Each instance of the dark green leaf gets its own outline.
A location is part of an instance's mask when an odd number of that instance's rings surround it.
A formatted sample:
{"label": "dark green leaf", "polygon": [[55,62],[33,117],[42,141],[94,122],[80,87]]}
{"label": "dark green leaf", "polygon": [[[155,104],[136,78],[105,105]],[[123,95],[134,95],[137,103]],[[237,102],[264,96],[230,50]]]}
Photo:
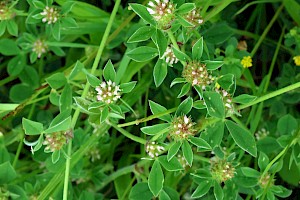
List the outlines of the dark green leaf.
{"label": "dark green leaf", "polygon": [[109,112],[108,106],[106,106],[102,109],[101,113],[100,122],[102,123],[107,119]]}
{"label": "dark green leaf", "polygon": [[16,76],[21,73],[24,68],[26,64],[26,57],[22,54],[20,54],[18,55],[13,58],[9,60],[7,70],[9,74],[9,75],[14,76]]}
{"label": "dark green leaf", "polygon": [[173,52],[176,57],[177,58],[181,61],[188,62],[190,60],[189,56],[182,52],[176,48],[172,47]]}
{"label": "dark green leaf", "polygon": [[18,27],[17,23],[13,20],[9,20],[7,24],[7,29],[10,34],[17,37],[18,35]]}
{"label": "dark green leaf", "polygon": [[202,138],[209,143],[212,148],[213,148],[220,145],[221,144],[224,132],[224,122],[218,122],[213,125],[208,127],[207,128],[205,132],[201,133],[200,137]]}
{"label": "dark green leaf", "polygon": [[82,70],[84,67],[84,66],[78,59],[77,61],[69,76],[69,80],[73,80]]}
{"label": "dark green leaf", "polygon": [[72,90],[69,84],[66,84],[64,87],[64,88],[60,97],[59,106],[60,104],[60,112],[68,111],[71,115],[72,105]]}
{"label": "dark green leaf", "polygon": [[193,60],[200,60],[202,56],[203,52],[203,37],[202,37],[193,45],[192,50],[192,56]]}
{"label": "dark green leaf", "polygon": [[216,181],[214,183],[214,195],[216,199],[217,200],[223,200],[224,196],[223,190],[219,183]]}
{"label": "dark green leaf", "polygon": [[112,63],[110,59],[106,64],[103,70],[103,75],[105,80],[107,81],[112,80],[110,81],[114,82],[116,76],[116,72]]}
{"label": "dark green leaf", "polygon": [[14,102],[19,103],[27,99],[33,94],[33,90],[32,86],[23,84],[15,84],[10,88],[9,95],[10,99]]}
{"label": "dark green leaf", "polygon": [[[62,131],[65,131],[71,128],[71,116],[68,116],[70,117],[64,119],[59,122],[53,123],[50,124],[49,128],[45,130],[45,133],[50,133]],[[54,119],[52,122],[57,120]],[[56,119],[58,119],[57,117]]]}
{"label": "dark green leaf", "polygon": [[177,14],[185,14],[195,9],[196,7],[194,3],[185,3],[181,5],[177,10]]}
{"label": "dark green leaf", "polygon": [[180,146],[181,148],[182,143],[178,141],[179,142],[174,142],[173,144],[168,151],[167,158],[168,162],[169,161],[176,155],[179,150]]}
{"label": "dark green leaf", "polygon": [[170,86],[171,87],[175,85],[176,84],[181,83],[185,83],[186,82],[185,78],[175,78],[172,82]]}
{"label": "dark green leaf", "polygon": [[264,171],[267,166],[269,163],[269,159],[267,155],[265,153],[261,152],[260,152],[258,160],[258,165],[261,171]]}
{"label": "dark green leaf", "polygon": [[191,84],[190,83],[186,83],[186,85],[185,83],[181,89],[180,93],[178,94],[177,98],[179,98],[185,95],[189,92],[191,88]]}
{"label": "dark green leaf", "polygon": [[167,193],[163,190],[162,190],[159,195],[159,200],[171,200],[171,199]]}
{"label": "dark green leaf", "polygon": [[64,74],[61,72],[57,72],[59,73],[56,73],[47,78],[46,79],[47,83],[49,84],[51,88],[56,89],[58,89],[63,86],[67,83],[67,79],[66,79]]}
{"label": "dark green leaf", "polygon": [[236,97],[233,98],[233,102],[242,104],[246,104],[255,100],[257,97],[255,96],[250,95],[246,94],[241,94],[243,95],[240,95]]}
{"label": "dark green leaf", "polygon": [[221,119],[225,118],[225,110],[223,101],[222,97],[219,93],[215,92],[207,91],[203,93],[203,97],[208,111],[208,114],[213,117],[221,118]]}
{"label": "dark green leaf", "polygon": [[193,160],[193,152],[191,147],[189,143],[185,140],[184,140],[182,145],[181,147],[183,154],[183,155],[185,159],[189,165],[190,166],[192,166]]}
{"label": "dark green leaf", "polygon": [[208,192],[212,185],[212,182],[208,180],[203,180],[198,186],[194,192],[193,191],[192,198],[200,198],[206,194]]}
{"label": "dark green leaf", "polygon": [[28,135],[40,135],[43,131],[43,124],[39,123],[40,122],[35,122],[25,118],[23,118],[22,121],[23,127],[25,131],[25,134]]}
{"label": "dark green leaf", "polygon": [[151,170],[149,174],[148,181],[148,185],[150,190],[155,197],[157,197],[162,189],[163,187],[164,179],[164,175],[159,162],[158,160],[155,160],[152,166]]}
{"label": "dark green leaf", "polygon": [[0,40],[0,53],[6,56],[18,55],[20,52],[20,50],[17,45],[15,41],[10,39],[4,38]]}
{"label": "dark green leaf", "polygon": [[177,110],[175,114],[177,116],[184,115],[188,114],[191,110],[193,105],[193,99],[190,97],[188,97],[188,98],[181,102],[181,104],[179,105]]}
{"label": "dark green leaf", "polygon": [[215,70],[219,68],[224,64],[223,61],[203,61],[206,65],[207,70]]}
{"label": "dark green leaf", "polygon": [[[149,99],[149,104],[151,112],[155,115],[155,114],[159,114],[167,111],[168,110],[164,107],[150,100]],[[159,118],[159,119],[169,122],[171,122],[171,118],[170,114],[165,114],[167,115],[164,115],[160,117]]]}
{"label": "dark green leaf", "polygon": [[149,135],[156,135],[156,134],[164,129],[168,128],[170,125],[167,123],[163,123],[165,124],[157,124],[152,126],[148,126],[141,128],[141,131],[146,134]]}
{"label": "dark green leaf", "polygon": [[144,20],[153,26],[156,26],[156,23],[153,18],[147,10],[148,9],[144,6],[140,4],[132,3],[130,4],[129,4],[133,11],[138,15]]}
{"label": "dark green leaf", "polygon": [[61,32],[60,22],[56,22],[52,27],[52,35],[54,38],[55,39],[58,41],[60,40],[60,34],[61,36],[60,30]]}
{"label": "dark green leaf", "polygon": [[283,2],[285,7],[287,11],[293,19],[299,26],[300,24],[300,15],[299,11],[300,9],[300,5],[297,1],[293,0],[284,0]]}
{"label": "dark green leaf", "polygon": [[14,180],[17,176],[17,175],[14,169],[9,162],[4,162],[6,163],[1,163],[0,166],[0,184],[3,185],[3,184],[5,185],[9,183],[10,181]]}
{"label": "dark green leaf", "polygon": [[289,135],[293,133],[293,132],[297,130],[298,126],[298,122],[297,121],[292,115],[288,114],[280,118],[277,124],[277,129],[281,135],[289,134]]}
{"label": "dark green leaf", "polygon": [[129,195],[129,199],[132,200],[151,200],[153,196],[150,190],[149,189],[148,185],[149,184],[140,182],[133,186]]}
{"label": "dark green leaf", "polygon": [[158,55],[158,52],[156,48],[149,47],[145,46],[140,46],[142,47],[138,47],[128,52],[126,55],[133,60],[137,62],[142,62],[147,61],[152,59]]}
{"label": "dark green leaf", "polygon": [[95,87],[100,86],[101,82],[97,77],[89,73],[86,73],[86,76],[88,81],[91,86],[95,88]]}
{"label": "dark green leaf", "polygon": [[136,85],[136,81],[131,81],[133,82],[125,83],[121,84],[120,87],[122,93],[128,93],[132,91]]}
{"label": "dark green leaf", "polygon": [[56,150],[58,151],[54,151],[52,154],[52,158],[51,156],[52,159],[52,163],[54,164],[57,163],[60,157],[60,150]]}
{"label": "dark green leaf", "polygon": [[179,161],[178,161],[176,157],[171,158],[173,159],[168,160],[167,157],[168,156],[162,155],[164,156],[160,156],[158,159],[162,166],[168,171],[178,171],[183,170],[183,168]]}
{"label": "dark green leaf", "polygon": [[227,91],[230,91],[232,87],[235,87],[235,79],[233,74],[227,74],[222,76],[218,79],[217,83],[218,81],[218,83],[221,87],[222,88]]}
{"label": "dark green leaf", "polygon": [[160,86],[161,84],[164,80],[167,75],[168,71],[168,67],[166,62],[164,60],[160,59],[158,59],[155,65],[153,70],[153,74],[154,80],[156,87]]}
{"label": "dark green leaf", "polygon": [[188,138],[189,142],[190,142],[198,147],[198,148],[210,150],[212,149],[208,143],[204,140],[201,138],[199,138],[193,137],[192,136]]}
{"label": "dark green leaf", "polygon": [[159,57],[161,58],[164,54],[166,50],[168,45],[168,41],[166,37],[162,31],[158,29],[156,29],[156,34],[154,38],[155,38],[154,42],[156,45],[159,52]]}
{"label": "dark green leaf", "polygon": [[249,167],[241,167],[241,170],[246,177],[259,178],[261,175],[259,172],[254,169],[253,169]]}
{"label": "dark green leaf", "polygon": [[132,43],[144,41],[148,40],[153,34],[155,29],[153,27],[149,26],[142,26],[144,27],[140,27],[136,32],[132,34],[130,38],[129,38],[127,42],[130,43]]}

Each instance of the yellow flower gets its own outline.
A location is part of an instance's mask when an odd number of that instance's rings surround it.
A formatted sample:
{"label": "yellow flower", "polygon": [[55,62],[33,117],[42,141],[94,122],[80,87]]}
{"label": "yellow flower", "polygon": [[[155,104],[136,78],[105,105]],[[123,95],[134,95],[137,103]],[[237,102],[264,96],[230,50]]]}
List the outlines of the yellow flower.
{"label": "yellow flower", "polygon": [[300,66],[300,55],[293,57],[293,61],[294,60],[296,66]]}
{"label": "yellow flower", "polygon": [[252,58],[249,56],[244,56],[241,62],[241,64],[242,64],[244,68],[248,68],[252,66]]}
{"label": "yellow flower", "polygon": [[215,84],[215,88],[220,89],[221,86],[220,85],[217,81]]}

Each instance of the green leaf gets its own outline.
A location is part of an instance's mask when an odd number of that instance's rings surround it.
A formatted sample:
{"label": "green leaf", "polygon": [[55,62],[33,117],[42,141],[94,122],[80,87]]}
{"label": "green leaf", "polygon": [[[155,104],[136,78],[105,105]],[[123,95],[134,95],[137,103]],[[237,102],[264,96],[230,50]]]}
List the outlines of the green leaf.
{"label": "green leaf", "polygon": [[16,43],[16,41],[10,39],[4,38],[0,40],[0,53],[6,56],[18,55],[20,53],[20,49],[18,47]]}
{"label": "green leaf", "polygon": [[203,61],[204,64],[205,62],[207,70],[215,70],[219,68],[224,64],[223,61]]}
{"label": "green leaf", "polygon": [[116,76],[116,72],[112,63],[110,59],[106,64],[103,70],[103,75],[105,80],[107,81],[112,80],[110,81],[114,82]]}
{"label": "green leaf", "polygon": [[[152,113],[152,114],[156,115],[154,114],[159,114],[167,111],[168,110],[164,107],[150,100],[149,99],[149,103],[150,109]],[[171,118],[170,114],[166,114],[166,115],[159,117],[159,119],[169,122],[171,122]]]}
{"label": "green leaf", "polygon": [[218,122],[213,125],[208,127],[207,128],[205,132],[201,133],[200,137],[209,143],[212,148],[213,148],[220,145],[221,144],[224,132],[224,122]]}
{"label": "green leaf", "polygon": [[133,82],[126,83],[122,83],[120,86],[121,92],[124,93],[128,93],[132,91],[136,85],[137,82],[135,81],[131,81]]}
{"label": "green leaf", "polygon": [[158,55],[158,52],[156,48],[149,47],[145,46],[140,46],[142,47],[138,47],[128,52],[126,55],[133,60],[137,62],[144,62],[152,59]]}
{"label": "green leaf", "polygon": [[163,190],[162,190],[159,195],[159,200],[171,200],[171,199],[167,193]]}
{"label": "green leaf", "polygon": [[1,185],[5,184],[4,185],[9,183],[10,181],[14,180],[17,176],[17,175],[14,169],[10,163],[8,162],[4,162],[6,163],[1,163],[0,166],[0,183]]}
{"label": "green leaf", "polygon": [[181,5],[177,10],[177,14],[185,14],[195,9],[196,8],[195,3],[185,3]]}
{"label": "green leaf", "polygon": [[60,157],[60,150],[56,150],[58,151],[54,151],[52,154],[51,159],[52,157],[52,162],[53,164],[57,163]]}
{"label": "green leaf", "polygon": [[32,86],[23,84],[14,84],[10,89],[9,93],[9,97],[13,102],[18,103],[19,103],[29,98],[33,93],[34,92]]}
{"label": "green leaf", "polygon": [[154,67],[153,72],[154,82],[157,88],[158,87],[159,87],[164,80],[167,75],[168,71],[168,67],[166,62],[164,60],[160,59],[158,59]]}
{"label": "green leaf", "polygon": [[65,85],[67,82],[67,78],[66,80],[65,75],[61,72],[57,72],[59,73],[56,73],[47,78],[46,77],[46,81],[50,86],[50,87],[54,89],[58,89]]}
{"label": "green leaf", "polygon": [[10,34],[17,37],[18,35],[18,27],[17,23],[13,20],[9,20],[7,24],[7,29]]}
{"label": "green leaf", "polygon": [[178,141],[176,143],[175,141],[168,151],[167,158],[168,162],[169,161],[176,155],[179,150],[180,146],[181,148],[182,143]]}
{"label": "green leaf", "polygon": [[212,181],[208,180],[203,180],[197,187],[195,191],[193,193],[191,197],[194,198],[201,198],[203,196],[208,192],[212,185]]}
{"label": "green leaf", "polygon": [[170,198],[172,200],[180,200],[180,196],[178,192],[174,189],[170,187],[166,186],[164,187],[163,188],[164,192],[166,192]]}
{"label": "green leaf", "polygon": [[223,200],[224,196],[224,194],[222,188],[218,182],[216,180],[214,183],[214,195],[216,199],[217,200]]}
{"label": "green leaf", "polygon": [[293,19],[298,25],[299,27],[300,23],[300,15],[299,11],[300,9],[300,5],[297,1],[293,0],[284,0],[283,3],[287,11]]}
{"label": "green leaf", "polygon": [[58,20],[52,27],[52,35],[54,38],[55,39],[58,41],[60,40],[60,35],[61,35],[60,31],[61,31],[60,23]]}
{"label": "green leaf", "polygon": [[82,70],[84,67],[84,66],[78,59],[77,61],[69,76],[69,80],[73,80]]}
{"label": "green leaf", "polygon": [[[187,28],[194,27],[194,24],[189,21],[185,18],[179,15],[177,17],[177,21],[184,27],[189,27]],[[184,38],[185,43],[187,40],[188,42],[188,38]],[[181,33],[185,35],[184,36],[188,37],[185,33]]]}
{"label": "green leaf", "polygon": [[288,114],[280,118],[277,124],[277,129],[281,135],[289,134],[289,135],[293,133],[293,132],[297,130],[298,126],[298,122],[297,121],[292,115]]}
{"label": "green leaf", "polygon": [[25,134],[28,135],[40,135],[43,131],[43,124],[38,122],[35,122],[25,118],[22,118],[23,129],[25,130]]}
{"label": "green leaf", "polygon": [[[51,123],[48,129],[45,130],[45,133],[50,133],[62,131],[65,131],[71,128],[71,116],[67,117],[69,118],[66,118],[59,122],[58,123]],[[51,121],[53,122],[55,120]]]}
{"label": "green leaf", "polygon": [[26,64],[26,56],[25,58],[24,54],[20,54],[18,55],[13,58],[9,60],[7,70],[9,74],[9,75],[14,76],[16,76],[21,73],[24,68]]}
{"label": "green leaf", "polygon": [[133,11],[138,15],[145,21],[152,25],[152,26],[156,26],[156,23],[152,16],[149,12],[148,12],[146,7],[140,4],[132,3],[129,4]]}
{"label": "green leaf", "polygon": [[32,3],[36,9],[37,8],[43,10],[46,6],[42,1],[34,0],[32,2]]}
{"label": "green leaf", "polygon": [[185,140],[184,140],[182,145],[181,147],[183,154],[183,155],[185,159],[189,165],[190,166],[192,166],[193,160],[193,152],[191,147],[189,143]]}
{"label": "green leaf", "polygon": [[61,56],[61,57],[66,55],[62,48],[55,46],[50,46],[49,49],[53,52],[54,52],[55,55],[60,56]]}
{"label": "green leaf", "polygon": [[156,44],[159,54],[159,56],[161,59],[164,54],[166,50],[168,45],[168,41],[164,34],[161,30],[157,29],[156,28],[156,33],[152,39],[154,40],[152,41]]}
{"label": "green leaf", "polygon": [[190,83],[186,83],[186,85],[185,83],[181,89],[180,93],[178,94],[177,98],[179,98],[185,95],[189,92],[191,88],[191,84]]}
{"label": "green leaf", "polygon": [[184,115],[188,114],[191,110],[193,105],[193,99],[190,97],[188,97],[188,98],[181,102],[177,109],[176,113],[174,114],[177,116]]}
{"label": "green leaf", "polygon": [[193,60],[200,60],[202,56],[203,52],[203,37],[202,37],[193,45],[192,50],[192,56]]}
{"label": "green leaf", "polygon": [[87,114],[90,114],[89,110],[89,106],[91,103],[91,102],[81,97],[75,97],[73,98],[76,104],[76,107],[77,105],[80,109],[82,113],[83,112]]}
{"label": "green leaf", "polygon": [[153,34],[155,30],[153,27],[149,26],[142,26],[144,27],[140,27],[136,32],[134,32],[128,40],[127,42],[130,43],[132,43],[144,41],[148,40]]}
{"label": "green leaf", "polygon": [[188,62],[190,60],[189,56],[182,52],[176,48],[172,47],[173,52],[176,57],[177,58],[181,61]]}
{"label": "green leaf", "polygon": [[222,88],[227,91],[231,91],[234,86],[233,92],[235,89],[235,79],[233,74],[228,74],[221,76],[217,81],[218,83],[221,87]]}
{"label": "green leaf", "polygon": [[32,89],[36,87],[40,86],[40,84],[39,79],[40,79],[36,69],[34,67],[30,66],[25,66],[23,70],[19,75],[18,77],[23,81],[21,82],[28,84]]}
{"label": "green leaf", "polygon": [[220,22],[222,23],[215,23],[203,32],[202,34],[205,39],[206,44],[207,43],[210,43],[216,45],[220,44],[228,40],[234,33],[231,27],[224,22]]}
{"label": "green leaf", "polygon": [[289,190],[280,185],[277,186],[273,185],[270,190],[277,196],[282,198],[286,198],[290,196],[292,192],[292,190]]}
{"label": "green leaf", "polygon": [[150,190],[155,197],[157,197],[162,189],[163,187],[164,179],[164,175],[158,160],[155,160],[152,166],[151,170],[149,174],[148,181],[148,185]]}
{"label": "green leaf", "polygon": [[175,78],[172,82],[170,86],[171,87],[172,87],[176,84],[181,83],[185,83],[186,82],[185,78]]}
{"label": "green leaf", "polygon": [[101,114],[100,121],[102,123],[107,119],[109,112],[108,106],[106,106],[101,110]]}
{"label": "green leaf", "polygon": [[148,135],[155,135],[162,130],[168,128],[170,125],[167,123],[163,123],[165,124],[158,124],[151,126],[146,126],[142,128],[141,129],[142,132]]}
{"label": "green leaf", "polygon": [[135,184],[132,188],[129,195],[129,199],[132,200],[151,200],[153,196],[151,191],[150,191],[147,183],[140,182],[140,183]]}
{"label": "green leaf", "polygon": [[0,36],[1,36],[5,33],[7,21],[5,19],[4,21],[0,21]]}
{"label": "green leaf", "polygon": [[167,157],[168,156],[162,155],[164,156],[160,156],[158,159],[162,166],[168,171],[178,171],[183,170],[183,167],[182,166],[176,157],[171,158],[173,159],[168,160]]}
{"label": "green leaf", "polygon": [[259,178],[261,175],[258,171],[249,167],[241,167],[241,170],[246,177]]}
{"label": "green leaf", "polygon": [[72,105],[72,90],[69,84],[66,84],[64,87],[64,88],[61,94],[59,102],[60,112],[68,111],[71,115]]}
{"label": "green leaf", "polygon": [[91,74],[86,72],[87,81],[88,81],[91,86],[95,88],[95,87],[100,86],[101,82],[97,77]]}
{"label": "green leaf", "polygon": [[219,118],[224,119],[225,117],[225,110],[223,101],[222,96],[218,93],[216,92],[206,91],[203,93],[203,97],[208,111],[208,113],[210,116]]}
{"label": "green leaf", "polygon": [[190,142],[198,147],[198,148],[210,150],[212,149],[210,145],[204,140],[201,138],[199,138],[193,137],[192,136],[188,138],[189,142]]}
{"label": "green leaf", "polygon": [[267,155],[265,153],[261,152],[260,152],[258,160],[258,165],[260,169],[260,171],[264,171],[269,163],[269,159]]}
{"label": "green leaf", "polygon": [[246,94],[241,94],[243,95],[240,95],[236,97],[233,98],[233,102],[242,104],[246,104],[251,102],[255,100],[257,97],[255,96],[250,95]]}
{"label": "green leaf", "polygon": [[257,156],[257,150],[255,140],[253,136],[250,131],[231,121],[227,120],[226,119],[225,123],[232,137],[237,145],[244,150],[250,154],[255,157]]}

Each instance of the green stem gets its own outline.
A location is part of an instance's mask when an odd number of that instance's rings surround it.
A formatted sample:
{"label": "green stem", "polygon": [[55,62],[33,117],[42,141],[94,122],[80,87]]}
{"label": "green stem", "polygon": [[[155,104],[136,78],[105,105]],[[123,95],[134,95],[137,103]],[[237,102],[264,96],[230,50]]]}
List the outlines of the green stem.
{"label": "green stem", "polygon": [[20,153],[23,147],[23,141],[24,135],[23,130],[21,133],[22,135],[20,139],[20,140],[16,154],[14,158],[14,160],[12,166],[12,167],[16,169],[15,166],[16,168],[16,164],[18,160]]}
{"label": "green stem", "polygon": [[10,82],[11,81],[12,81],[18,77],[10,76],[9,77],[5,77],[7,78],[1,80],[0,82],[0,86],[2,86]]}
{"label": "green stem", "polygon": [[98,45],[84,44],[79,43],[75,43],[59,42],[47,42],[48,47],[49,46],[62,47],[82,48],[91,47],[96,47],[94,48],[98,47]]}
{"label": "green stem", "polygon": [[297,82],[297,83],[290,85],[286,87],[280,89],[276,91],[270,93],[258,98],[255,100],[246,104],[238,106],[238,110],[244,109],[251,106],[267,100],[271,98],[275,97],[290,91],[300,87],[300,82]]}
{"label": "green stem", "polygon": [[[102,39],[96,56],[94,62],[92,66],[91,72],[92,76],[95,72],[100,61],[101,56],[105,47],[111,28],[119,6],[121,1],[122,0],[116,0],[113,10],[110,17],[106,28]],[[68,196],[68,184],[69,180],[70,166],[72,150],[72,140],[70,140],[68,146],[68,150],[67,155],[68,153],[69,158],[66,158],[66,165],[65,172],[64,185],[63,196],[63,200],[67,200]],[[80,112],[80,108],[77,108],[73,116],[72,121],[72,127],[74,128],[78,119]],[[81,97],[85,98],[88,93],[90,86],[88,82],[87,82]]]}
{"label": "green stem", "polygon": [[127,131],[122,128],[121,129],[118,125],[111,123],[108,124],[110,125],[121,133],[128,138],[132,140],[141,144],[144,144],[145,145],[147,141],[144,139],[137,136],[133,135]]}

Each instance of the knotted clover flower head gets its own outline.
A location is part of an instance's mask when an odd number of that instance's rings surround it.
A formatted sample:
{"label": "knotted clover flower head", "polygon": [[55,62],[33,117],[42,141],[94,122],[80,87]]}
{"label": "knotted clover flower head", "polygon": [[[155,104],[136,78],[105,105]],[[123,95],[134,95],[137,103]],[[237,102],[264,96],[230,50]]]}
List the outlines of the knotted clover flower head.
{"label": "knotted clover flower head", "polygon": [[42,18],[42,22],[45,23],[49,24],[53,24],[57,22],[60,16],[59,12],[57,7],[51,6],[46,6],[40,14],[45,17]]}
{"label": "knotted clover flower head", "polygon": [[199,86],[204,90],[208,85],[212,84],[215,79],[207,70],[206,67],[206,65],[197,61],[191,61],[193,62],[189,62],[184,68],[182,74],[183,78],[185,78],[187,82],[188,82],[192,84],[192,86],[198,85]]}
{"label": "knotted clover flower head", "polygon": [[157,22],[159,27],[164,30],[168,29],[172,26],[171,25],[175,18],[175,13],[174,15],[175,9],[175,5],[171,2],[168,0],[156,0],[148,2],[148,6],[147,9],[148,11],[153,17]]}
{"label": "knotted clover flower head", "polygon": [[58,131],[60,132],[49,133],[51,134],[46,134],[45,139],[43,143],[46,147],[45,146],[45,151],[48,151],[53,152],[59,150],[63,147],[64,144],[67,144],[70,139],[73,138],[73,132],[71,131]]}
{"label": "knotted clover flower head", "polygon": [[234,106],[234,104],[233,104],[231,95],[226,90],[222,89],[221,90],[217,89],[216,88],[216,92],[220,93],[223,99],[224,104],[225,108],[226,111],[230,114],[231,114],[235,113]]}
{"label": "knotted clover flower head", "polygon": [[268,132],[265,128],[261,128],[263,129],[258,130],[255,134],[256,139],[259,140],[260,140],[264,138],[269,135],[269,130]]}
{"label": "knotted clover flower head", "polygon": [[261,176],[259,180],[259,185],[263,188],[268,188],[266,187],[270,188],[273,184],[274,186],[275,179],[271,177],[272,176],[268,173],[265,173],[267,174]]}
{"label": "knotted clover flower head", "polygon": [[90,157],[91,162],[95,162],[96,160],[100,160],[101,157],[99,149],[97,147],[93,147],[87,152],[87,156]]}
{"label": "knotted clover flower head", "polygon": [[203,25],[204,20],[203,19],[199,13],[198,10],[194,9],[190,11],[190,13],[189,11],[185,17],[185,19],[195,27],[200,26],[202,23]]}
{"label": "knotted clover flower head", "polygon": [[32,52],[35,52],[36,53],[38,58],[40,58],[42,54],[46,53],[48,49],[48,45],[46,44],[45,40],[41,39],[38,39],[33,43]]}
{"label": "knotted clover flower head", "polygon": [[220,183],[224,182],[234,177],[235,171],[235,167],[229,162],[225,160],[221,160],[215,157],[214,157],[210,160],[211,164],[210,170],[213,178],[214,179]]}
{"label": "knotted clover flower head", "polygon": [[147,153],[151,158],[157,157],[166,149],[163,146],[159,145],[155,142],[147,142],[145,146],[145,149]]}
{"label": "knotted clover flower head", "polygon": [[178,62],[179,61],[177,57],[175,56],[173,51],[171,47],[169,46],[168,46],[165,52],[162,57],[163,58],[165,58],[165,61],[170,65],[172,65]]}
{"label": "knotted clover flower head", "polygon": [[104,81],[99,85],[101,86],[98,86],[94,89],[98,92],[97,95],[97,100],[103,102],[107,104],[110,104],[116,102],[121,96],[121,91],[120,87],[110,80],[108,82]]}
{"label": "knotted clover flower head", "polygon": [[10,7],[11,3],[11,0],[2,0],[0,3],[0,21],[4,20],[8,20],[14,18],[16,14],[15,13]]}
{"label": "knotted clover flower head", "polygon": [[188,138],[190,136],[192,136],[196,134],[196,130],[194,127],[195,123],[193,122],[191,118],[185,115],[183,116],[173,117],[171,124],[170,135],[173,138],[177,141],[180,140],[184,140]]}

